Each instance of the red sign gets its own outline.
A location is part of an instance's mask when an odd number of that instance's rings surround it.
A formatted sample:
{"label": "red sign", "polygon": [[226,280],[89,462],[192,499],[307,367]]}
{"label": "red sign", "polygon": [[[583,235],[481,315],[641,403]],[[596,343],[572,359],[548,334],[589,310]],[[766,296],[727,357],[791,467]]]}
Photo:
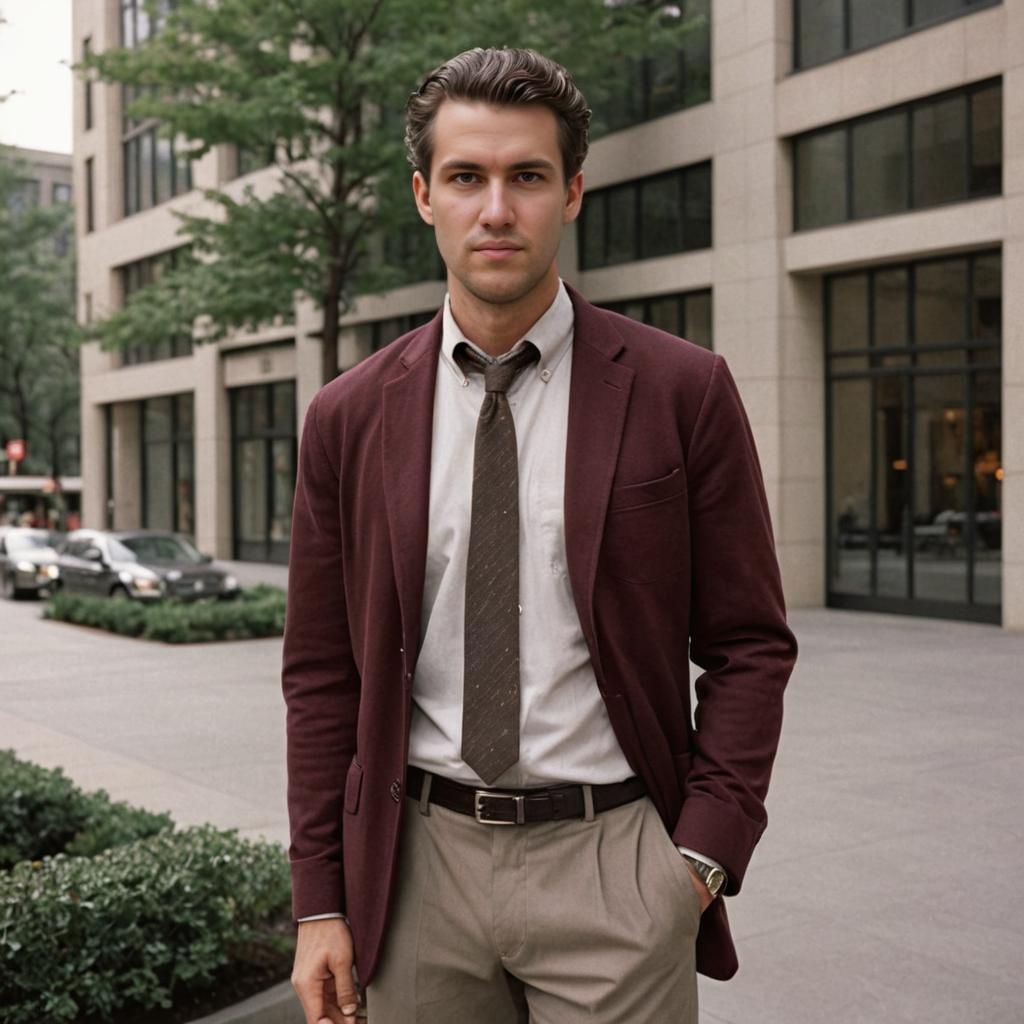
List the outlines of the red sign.
{"label": "red sign", "polygon": [[8,441],[5,447],[6,453],[9,459],[14,462],[18,462],[24,459],[26,454],[26,444],[24,440],[19,439]]}

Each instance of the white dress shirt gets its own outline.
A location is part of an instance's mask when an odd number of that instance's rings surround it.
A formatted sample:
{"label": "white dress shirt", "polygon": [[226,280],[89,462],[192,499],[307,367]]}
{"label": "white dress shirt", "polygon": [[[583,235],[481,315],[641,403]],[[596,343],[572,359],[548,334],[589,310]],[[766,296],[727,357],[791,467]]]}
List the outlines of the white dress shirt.
{"label": "white dress shirt", "polygon": [[[519,470],[520,556],[520,759],[493,784],[515,788],[563,783],[613,783],[633,775],[616,738],[597,685],[576,610],[567,569],[563,513],[565,462],[574,321],[572,302],[561,282],[554,300],[545,313],[501,359],[506,359],[528,339],[540,351],[540,360],[524,369],[506,392],[516,429]],[[427,553],[421,624],[421,645],[412,687],[413,706],[409,762],[427,771],[468,784],[483,784],[461,756],[465,588],[470,527],[475,433],[484,391],[482,374],[464,375],[454,360],[455,345],[465,342],[490,361],[459,329],[446,294],[434,403]]]}

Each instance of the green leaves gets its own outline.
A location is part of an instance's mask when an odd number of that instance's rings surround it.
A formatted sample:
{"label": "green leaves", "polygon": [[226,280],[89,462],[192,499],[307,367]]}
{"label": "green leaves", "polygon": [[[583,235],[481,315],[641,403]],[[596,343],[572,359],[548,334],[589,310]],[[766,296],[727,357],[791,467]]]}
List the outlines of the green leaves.
{"label": "green leaves", "polygon": [[168,600],[148,605],[134,601],[65,594],[58,594],[44,609],[44,617],[103,629],[123,635],[169,643],[190,643],[245,639],[282,635],[285,615],[285,593],[269,585],[245,589],[239,598],[231,601],[208,600],[189,602]]}
{"label": "green leaves", "polygon": [[87,858],[58,855],[36,863],[22,862],[0,876],[0,998],[5,1024],[36,1024],[41,1020],[61,1024],[85,1018],[107,1020],[119,1009],[145,1010],[171,1006],[176,995],[209,986],[238,950],[279,949],[267,927],[287,914],[290,890],[287,860],[277,844],[241,840],[236,833],[205,826],[175,832],[168,828],[153,836]]}
{"label": "green leaves", "polygon": [[78,388],[78,333],[74,319],[71,207],[63,205],[39,206],[24,201],[24,183],[30,172],[12,157],[11,152],[0,147],[0,437],[25,437],[28,441],[28,458],[21,471],[54,474],[65,471],[60,464],[62,443],[77,430]]}

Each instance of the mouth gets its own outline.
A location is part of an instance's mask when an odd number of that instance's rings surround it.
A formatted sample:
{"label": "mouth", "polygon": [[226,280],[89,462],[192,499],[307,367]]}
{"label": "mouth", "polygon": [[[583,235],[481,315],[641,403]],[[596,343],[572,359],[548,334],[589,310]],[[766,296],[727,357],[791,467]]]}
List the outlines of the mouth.
{"label": "mouth", "polygon": [[517,253],[522,251],[520,247],[503,244],[494,244],[477,247],[474,251],[489,259],[501,260],[508,259]]}

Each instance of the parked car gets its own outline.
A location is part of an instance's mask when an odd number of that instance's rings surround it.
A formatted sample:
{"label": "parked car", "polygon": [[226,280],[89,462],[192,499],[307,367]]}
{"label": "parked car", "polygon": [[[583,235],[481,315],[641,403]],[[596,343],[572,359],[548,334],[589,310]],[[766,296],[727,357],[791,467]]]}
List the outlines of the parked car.
{"label": "parked car", "polygon": [[10,526],[0,527],[0,592],[6,598],[15,598],[25,594],[46,595],[52,590],[58,575],[56,546],[60,543],[60,536],[44,529]]}
{"label": "parked car", "polygon": [[149,601],[169,597],[191,600],[210,597],[233,598],[239,594],[238,580],[225,569],[215,564],[210,556],[201,554],[185,536],[167,531],[144,530],[128,531],[107,531],[81,529],[69,533],[59,553],[59,586],[64,592],[100,596],[123,597]]}

